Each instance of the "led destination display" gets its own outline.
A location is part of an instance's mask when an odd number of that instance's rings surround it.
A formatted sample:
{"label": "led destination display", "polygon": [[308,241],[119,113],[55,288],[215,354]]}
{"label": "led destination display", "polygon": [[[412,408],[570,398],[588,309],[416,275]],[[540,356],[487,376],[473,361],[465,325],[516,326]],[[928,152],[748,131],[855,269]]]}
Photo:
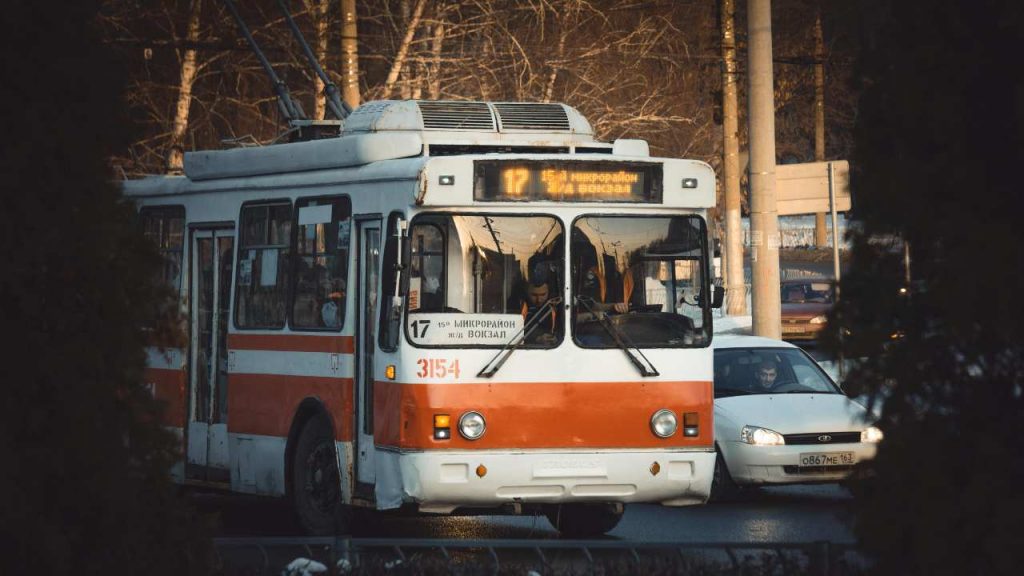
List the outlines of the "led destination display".
{"label": "led destination display", "polygon": [[661,203],[661,170],[660,165],[614,162],[544,161],[476,161],[475,169],[474,199],[482,201],[539,201]]}

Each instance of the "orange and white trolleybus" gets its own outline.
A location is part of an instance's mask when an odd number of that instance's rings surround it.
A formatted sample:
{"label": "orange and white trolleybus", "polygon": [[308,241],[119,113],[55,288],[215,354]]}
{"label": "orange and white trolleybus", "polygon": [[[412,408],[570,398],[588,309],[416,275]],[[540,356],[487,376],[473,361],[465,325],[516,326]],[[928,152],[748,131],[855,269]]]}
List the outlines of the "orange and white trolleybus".
{"label": "orange and white trolleybus", "polygon": [[715,200],[714,172],[703,162],[651,157],[643,140],[594,141],[590,124],[573,108],[559,104],[420,101],[383,101],[364,104],[346,119],[341,136],[309,141],[186,154],[185,174],[127,181],[124,191],[137,202],[145,229],[165,257],[164,279],[177,291],[188,328],[186,348],[150,348],[148,383],[168,405],[166,424],[182,434],[183,460],[175,470],[177,481],[290,498],[303,527],[316,535],[347,529],[355,507],[431,514],[543,513],[561,532],[582,537],[612,530],[631,501],[685,506],[707,501],[714,469],[711,310],[722,293],[710,283],[705,213]]}

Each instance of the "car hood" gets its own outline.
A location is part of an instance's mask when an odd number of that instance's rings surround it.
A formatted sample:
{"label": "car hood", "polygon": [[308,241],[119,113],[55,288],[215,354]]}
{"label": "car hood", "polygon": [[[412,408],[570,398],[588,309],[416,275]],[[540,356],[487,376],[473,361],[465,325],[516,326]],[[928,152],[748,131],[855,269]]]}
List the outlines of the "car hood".
{"label": "car hood", "polygon": [[[820,433],[827,432],[861,431],[867,423],[867,412],[861,405],[841,394],[801,394],[771,394],[728,397],[715,400],[716,432],[720,422],[726,429],[721,431],[728,437],[738,439],[739,429],[746,424],[768,428],[782,434]],[[731,425],[736,427],[736,431],[728,431]]]}
{"label": "car hood", "polygon": [[783,317],[811,318],[815,316],[826,314],[832,305],[825,303],[783,303],[781,306],[781,313]]}

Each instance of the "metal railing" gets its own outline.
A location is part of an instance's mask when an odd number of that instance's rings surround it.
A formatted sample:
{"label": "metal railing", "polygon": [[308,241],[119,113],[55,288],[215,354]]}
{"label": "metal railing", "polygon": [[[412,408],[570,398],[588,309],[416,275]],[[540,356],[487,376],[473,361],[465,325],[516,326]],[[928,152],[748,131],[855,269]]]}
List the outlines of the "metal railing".
{"label": "metal railing", "polygon": [[[457,539],[431,539],[299,537],[295,538],[215,538],[214,543],[223,564],[230,564],[229,555],[243,555],[248,568],[244,573],[264,575],[317,573],[344,574],[358,571],[374,558],[382,574],[397,566],[409,566],[428,554],[433,556],[433,570],[447,566],[450,572],[465,573],[466,558],[472,558],[476,568],[495,575],[504,567],[521,567],[524,571],[571,573],[621,573],[598,568],[612,559],[629,561],[638,570],[643,568],[643,557],[660,553],[660,558],[673,557],[682,562],[689,562],[727,574],[771,573],[776,572],[829,576],[862,571],[868,562],[858,552],[855,544],[830,542],[782,543],[645,542],[613,540]],[[318,570],[283,570],[295,557],[297,552]],[[758,572],[758,566],[772,569]]]}

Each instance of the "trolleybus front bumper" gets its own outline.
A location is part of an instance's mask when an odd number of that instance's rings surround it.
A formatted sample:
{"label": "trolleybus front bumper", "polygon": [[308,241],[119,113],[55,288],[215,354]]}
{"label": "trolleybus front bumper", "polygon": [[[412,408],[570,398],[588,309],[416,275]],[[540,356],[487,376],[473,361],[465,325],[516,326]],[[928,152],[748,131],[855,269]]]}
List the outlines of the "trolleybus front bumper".
{"label": "trolleybus front bumper", "polygon": [[421,512],[448,512],[460,507],[497,507],[509,504],[539,504],[577,502],[658,502],[670,507],[706,503],[710,492],[715,456],[712,449],[683,450],[558,452],[554,451],[520,452],[416,452],[397,455],[402,480],[403,500],[419,503]]}

